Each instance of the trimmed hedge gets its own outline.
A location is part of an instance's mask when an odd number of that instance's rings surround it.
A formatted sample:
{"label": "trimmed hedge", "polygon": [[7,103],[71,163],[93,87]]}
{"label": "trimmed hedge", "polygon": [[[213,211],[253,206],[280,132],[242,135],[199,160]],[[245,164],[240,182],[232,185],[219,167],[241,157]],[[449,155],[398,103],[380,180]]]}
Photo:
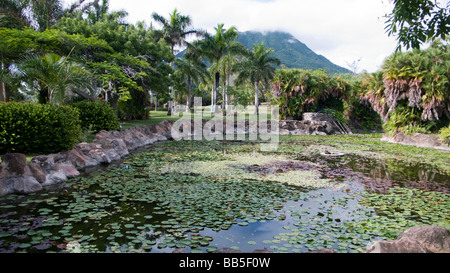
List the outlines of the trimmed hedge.
{"label": "trimmed hedge", "polygon": [[21,153],[41,153],[46,154],[70,150],[77,142],[81,134],[81,127],[78,110],[67,106],[58,106],[46,104],[40,104],[11,102],[9,103],[0,103],[0,153],[18,152]]}
{"label": "trimmed hedge", "polygon": [[119,123],[117,119],[113,108],[106,103],[102,102],[81,101],[76,103],[72,104],[72,107],[79,109],[80,114],[80,118],[82,129],[86,130],[90,130],[96,133],[102,130],[110,131],[111,130],[117,130],[119,127]]}

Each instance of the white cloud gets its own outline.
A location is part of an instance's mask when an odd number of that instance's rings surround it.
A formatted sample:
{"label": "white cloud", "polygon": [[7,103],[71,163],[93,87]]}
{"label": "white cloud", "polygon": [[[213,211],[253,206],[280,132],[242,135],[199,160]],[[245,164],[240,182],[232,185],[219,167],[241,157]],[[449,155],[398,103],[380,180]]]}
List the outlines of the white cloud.
{"label": "white cloud", "polygon": [[365,69],[370,72],[376,71],[381,65],[383,60],[392,53],[396,45],[395,39],[384,32],[384,15],[391,11],[388,0],[322,0],[318,1],[290,0],[259,1],[255,0],[160,0],[130,0],[124,1],[110,0],[110,6],[112,10],[124,9],[129,12],[129,22],[141,20],[151,23],[151,13],[156,12],[167,17],[176,7],[180,13],[191,16],[195,28],[205,29],[211,32],[217,24],[224,23],[225,27],[236,26],[239,31],[255,30],[262,31],[282,30],[290,33],[317,53],[322,55],[339,65],[346,67],[350,63],[361,58],[360,69]]}

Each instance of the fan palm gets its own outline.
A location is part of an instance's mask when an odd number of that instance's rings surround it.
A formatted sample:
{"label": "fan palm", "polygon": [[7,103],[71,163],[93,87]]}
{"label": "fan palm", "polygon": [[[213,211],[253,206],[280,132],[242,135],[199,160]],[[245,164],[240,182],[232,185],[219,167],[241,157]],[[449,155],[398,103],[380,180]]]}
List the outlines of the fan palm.
{"label": "fan palm", "polygon": [[91,98],[90,96],[81,90],[84,89],[91,89],[91,75],[81,66],[75,63],[68,61],[66,57],[61,57],[55,54],[51,53],[43,56],[33,56],[26,59],[20,64],[19,68],[22,72],[24,82],[30,83],[32,86],[35,82],[39,87],[39,103],[47,103],[62,104],[69,88],[75,93],[86,98]]}
{"label": "fan palm", "polygon": [[275,68],[273,67],[280,64],[280,60],[274,57],[270,57],[273,52],[274,54],[274,50],[270,48],[266,48],[262,42],[261,44],[255,45],[251,54],[242,62],[236,66],[236,70],[240,73],[238,77],[238,82],[241,82],[245,80],[249,80],[255,87],[255,114],[258,115],[259,113],[259,93],[260,85],[263,84],[268,85],[273,78],[275,73]]}

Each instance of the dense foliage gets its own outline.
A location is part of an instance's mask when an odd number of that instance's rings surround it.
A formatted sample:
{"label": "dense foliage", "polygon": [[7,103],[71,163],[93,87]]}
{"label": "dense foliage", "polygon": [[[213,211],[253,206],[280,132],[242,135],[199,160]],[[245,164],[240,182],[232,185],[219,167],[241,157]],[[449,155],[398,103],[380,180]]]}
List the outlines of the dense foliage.
{"label": "dense foliage", "polygon": [[310,70],[285,69],[276,71],[272,87],[274,98],[273,102],[278,104],[280,108],[280,118],[292,117],[300,119],[304,112],[324,112],[332,115],[339,121],[347,124],[349,119],[355,121],[365,129],[376,129],[380,117],[371,109],[361,102],[358,94],[362,85],[362,81],[358,77],[347,74],[339,75],[330,75],[323,70]]}
{"label": "dense foliage", "polygon": [[[154,30],[139,22],[134,25],[125,22],[126,11],[109,12],[109,1],[81,2],[67,10],[63,8],[61,1],[19,1],[5,0],[5,5],[0,10],[0,25],[8,28],[0,28],[0,60],[2,64],[1,93],[5,94],[3,100],[18,98],[24,100],[46,103],[55,103],[50,98],[44,99],[43,93],[48,93],[48,86],[56,85],[65,91],[57,93],[64,94],[56,103],[69,103],[74,96],[93,101],[100,99],[107,101],[115,110],[119,100],[128,101],[137,91],[146,94],[148,89],[166,89],[170,83],[169,74],[174,72],[168,64],[174,58],[164,40],[158,38]],[[79,82],[68,87],[64,82],[64,77],[45,78],[40,76],[46,74],[45,67],[36,62],[28,62],[27,70],[21,67],[27,59],[44,60],[41,56],[54,53],[52,60],[63,60],[64,66],[69,67],[75,64],[85,70],[89,77],[79,77]],[[47,9],[49,15],[54,19],[46,24],[40,17],[38,10]],[[168,96],[164,92],[156,92],[162,101]],[[13,18],[22,18],[23,22],[10,23]],[[138,106],[140,101],[130,100]],[[86,83],[90,88],[86,91]]]}
{"label": "dense foliage", "polygon": [[433,128],[438,129],[447,124],[450,117],[450,55],[449,46],[440,42],[434,42],[427,50],[416,50],[405,52],[396,52],[385,61],[381,71],[367,76],[364,85],[362,98],[370,103],[374,110],[378,112],[386,123],[385,130],[392,135],[398,130],[405,133],[426,132]]}
{"label": "dense foliage", "polygon": [[446,1],[418,0],[393,0],[394,7],[391,13],[387,16],[386,27],[387,33],[390,35],[397,35],[398,47],[399,48],[403,45],[408,49],[410,48],[419,49],[421,44],[433,39],[440,38],[445,39],[445,37],[450,31],[450,3]]}
{"label": "dense foliage", "polygon": [[82,101],[72,104],[71,106],[78,109],[80,114],[79,118],[81,122],[82,129],[88,129],[94,132],[98,132],[101,130],[116,130],[119,128],[119,124],[114,112],[114,111],[107,103],[97,102]]}
{"label": "dense foliage", "polygon": [[29,153],[43,153],[47,154],[71,149],[81,135],[81,129],[78,110],[68,106],[57,106],[49,104],[17,103],[9,102],[11,103],[0,103],[0,153],[12,152]]}
{"label": "dense foliage", "polygon": [[280,108],[280,115],[283,119],[289,116],[293,117],[300,118],[304,112],[313,112],[325,108],[332,108],[338,110],[343,111],[343,105],[342,101],[348,98],[350,88],[349,83],[339,76],[331,76],[323,70],[301,70],[295,69],[289,70],[283,69],[276,72],[273,84],[273,93],[277,98]]}

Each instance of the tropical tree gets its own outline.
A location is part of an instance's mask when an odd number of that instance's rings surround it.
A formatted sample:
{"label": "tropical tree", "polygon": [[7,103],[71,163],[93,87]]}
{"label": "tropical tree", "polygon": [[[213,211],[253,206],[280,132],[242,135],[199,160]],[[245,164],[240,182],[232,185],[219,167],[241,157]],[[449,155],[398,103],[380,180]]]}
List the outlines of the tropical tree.
{"label": "tropical tree", "polygon": [[[212,105],[217,105],[219,94],[218,88],[220,84],[220,73],[221,61],[224,56],[235,55],[239,54],[241,55],[246,52],[246,48],[240,43],[236,42],[238,36],[238,32],[235,26],[228,29],[224,29],[224,24],[219,24],[215,29],[216,32],[215,35],[205,34],[205,39],[198,41],[195,45],[199,48],[198,53],[202,56],[206,57],[212,64],[212,67],[215,71],[215,78],[214,93],[215,95],[212,101]],[[227,73],[230,73],[230,69],[226,69]],[[224,93],[224,100],[226,96]],[[227,66],[228,68],[231,66]]]}
{"label": "tropical tree", "polygon": [[83,97],[94,99],[85,90],[91,88],[91,75],[88,71],[78,64],[68,61],[67,57],[61,57],[52,53],[50,53],[43,56],[34,56],[27,58],[18,66],[23,75],[22,79],[31,86],[37,86],[39,93],[39,102],[43,103],[62,104],[69,90]]}
{"label": "tropical tree", "polygon": [[396,52],[386,59],[381,71],[368,78],[368,83],[362,97],[365,101],[369,101],[372,106],[380,115],[385,123],[389,123],[393,133],[398,129],[411,132],[418,130],[445,125],[445,120],[450,118],[450,61],[449,46],[436,39],[427,50],[414,49],[408,52]]}
{"label": "tropical tree", "polygon": [[186,97],[187,107],[190,108],[192,107],[192,84],[194,83],[199,84],[201,80],[204,80],[207,72],[206,65],[197,58],[197,59],[193,57],[189,57],[189,55],[186,55],[182,58],[178,58],[174,61],[177,68],[175,74],[181,74],[186,80],[186,86],[187,92]]}
{"label": "tropical tree", "polygon": [[238,82],[242,82],[244,80],[249,80],[255,87],[255,114],[258,115],[259,113],[259,93],[261,85],[269,85],[274,76],[275,72],[275,66],[280,64],[280,60],[276,58],[271,56],[274,52],[274,50],[270,48],[266,48],[263,43],[255,45],[254,46],[252,53],[242,62],[236,66],[236,69],[239,73]]}
{"label": "tropical tree", "polygon": [[100,40],[96,38],[86,38],[79,34],[71,35],[64,32],[53,29],[39,32],[31,28],[18,29],[0,28],[0,58],[1,69],[3,70],[3,75],[7,77],[0,80],[0,88],[4,95],[0,99],[7,99],[16,94],[18,84],[19,76],[17,72],[17,66],[28,56],[44,55],[48,53],[54,53],[62,56],[66,56],[70,55],[71,60],[80,63],[85,63],[91,61],[104,62],[104,56],[110,55],[113,51],[106,41]]}
{"label": "tropical tree", "polygon": [[171,82],[169,76],[173,71],[169,64],[175,57],[171,52],[169,47],[163,39],[159,39],[156,32],[151,27],[147,27],[142,21],[135,24],[125,24],[117,11],[102,15],[98,21],[93,22],[88,18],[84,20],[81,14],[74,16],[65,16],[55,27],[67,33],[83,35],[87,37],[95,37],[105,41],[113,49],[113,53],[99,55],[94,54],[94,58],[89,58],[88,66],[94,73],[98,85],[102,91],[102,95],[116,111],[123,106],[128,110],[125,111],[136,111],[136,113],[128,116],[145,118],[149,115],[144,111],[147,103],[149,90],[158,95],[158,100],[163,101],[169,96],[159,90],[166,90]]}
{"label": "tropical tree", "polygon": [[101,0],[101,4],[99,0],[94,0],[85,11],[87,15],[90,24],[94,24],[99,21],[106,19],[108,20],[113,19],[121,19],[125,18],[128,14],[125,10],[115,11],[112,13],[110,13],[114,16],[107,16],[110,15],[109,10],[109,0]]}
{"label": "tropical tree", "polygon": [[83,11],[91,5],[83,3],[87,0],[79,0],[75,2],[67,8],[63,5],[64,1],[58,0],[1,0],[0,11],[0,25],[3,26],[17,28],[21,28],[25,26],[30,26],[39,31],[44,31],[54,25],[66,14],[72,14],[79,10]]}
{"label": "tropical tree", "polygon": [[399,50],[402,44],[408,49],[410,48],[419,49],[421,44],[422,44],[428,40],[434,40],[437,38],[445,39],[445,37],[450,31],[450,4],[448,0],[445,7],[443,2],[428,0],[393,0],[394,7],[392,12],[387,17],[386,26],[386,30],[389,36],[397,34],[398,46]]}
{"label": "tropical tree", "polygon": [[[192,22],[191,17],[180,14],[176,8],[170,15],[169,19],[167,19],[157,13],[153,13],[152,16],[153,20],[154,20],[162,25],[162,29],[156,32],[156,37],[165,41],[169,46],[172,54],[176,54],[175,47],[177,46],[181,47],[187,45],[186,38],[190,35],[195,34],[201,37],[202,32],[198,30],[191,28]],[[174,95],[173,90],[173,85],[169,88],[170,90],[170,97],[169,104],[168,115],[171,115],[173,108],[173,99]],[[172,61],[170,64],[172,68],[174,68],[174,64]]]}
{"label": "tropical tree", "polygon": [[22,28],[27,26],[31,26],[31,22],[30,17],[26,10],[29,4],[30,0],[0,0],[0,27],[17,28]]}

